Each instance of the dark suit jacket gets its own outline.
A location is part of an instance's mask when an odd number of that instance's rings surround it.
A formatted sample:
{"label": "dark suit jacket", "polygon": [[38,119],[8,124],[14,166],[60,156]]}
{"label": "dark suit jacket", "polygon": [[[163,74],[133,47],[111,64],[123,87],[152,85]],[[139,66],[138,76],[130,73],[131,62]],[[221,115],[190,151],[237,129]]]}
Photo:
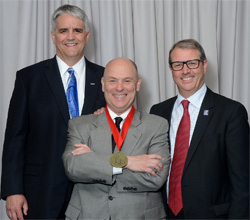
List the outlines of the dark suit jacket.
{"label": "dark suit jacket", "polygon": [[[71,194],[72,187],[65,174],[62,159],[62,155],[66,146],[67,126],[69,118],[70,118],[64,89],[55,57],[23,69],[17,72],[14,91],[10,103],[3,150],[2,167],[1,198],[5,200],[7,196],[15,194],[24,194],[28,202],[29,208],[27,218],[36,219],[56,219],[60,212],[64,213]],[[100,82],[103,75],[104,68],[86,60],[86,80],[84,105],[82,110],[82,114],[89,114],[106,105]]]}
{"label": "dark suit jacket", "polygon": [[[190,145],[183,172],[182,181],[183,210],[186,218],[207,219],[231,218],[236,219],[244,218],[248,219],[249,215],[249,128],[247,112],[243,105],[237,102],[214,93],[208,89],[202,104]],[[176,98],[175,97],[155,105],[151,108],[150,112],[165,118],[171,123],[171,114]],[[204,115],[204,110],[208,110],[208,115]],[[163,194],[166,203],[166,190]]]}

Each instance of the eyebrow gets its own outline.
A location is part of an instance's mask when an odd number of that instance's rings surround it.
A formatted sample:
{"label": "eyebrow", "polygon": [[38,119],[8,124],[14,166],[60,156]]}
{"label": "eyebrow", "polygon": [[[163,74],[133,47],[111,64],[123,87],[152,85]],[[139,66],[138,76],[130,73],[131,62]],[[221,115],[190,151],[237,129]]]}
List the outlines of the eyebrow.
{"label": "eyebrow", "polygon": [[[78,31],[83,32],[84,29],[82,28],[73,28],[74,31]],[[57,30],[62,31],[66,31],[70,29],[68,28],[60,28]]]}

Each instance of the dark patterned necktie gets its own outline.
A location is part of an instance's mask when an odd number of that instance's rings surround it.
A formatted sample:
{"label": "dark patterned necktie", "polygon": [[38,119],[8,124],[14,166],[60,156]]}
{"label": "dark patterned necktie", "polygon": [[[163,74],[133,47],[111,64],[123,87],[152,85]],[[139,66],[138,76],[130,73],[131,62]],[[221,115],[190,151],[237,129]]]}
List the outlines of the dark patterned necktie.
{"label": "dark patterned necktie", "polygon": [[70,75],[69,77],[69,81],[70,79],[66,93],[66,96],[69,110],[70,116],[71,118],[78,117],[79,115],[78,97],[77,90],[77,84],[76,79],[74,73],[74,69],[72,68],[70,68],[67,70]]}
{"label": "dark patterned necktie", "polygon": [[169,208],[170,208],[176,217],[183,207],[182,195],[181,188],[181,181],[185,162],[188,151],[189,146],[190,126],[190,116],[188,110],[189,101],[183,99],[182,103],[184,110],[184,112],[180,123],[177,131],[176,138],[174,154],[171,170],[170,174],[169,187]]}
{"label": "dark patterned necktie", "polygon": [[[123,119],[120,117],[116,117],[115,120],[115,124],[119,132],[120,132],[120,123],[121,123]],[[113,134],[112,137],[112,151],[113,153],[116,145],[115,141],[113,137]]]}

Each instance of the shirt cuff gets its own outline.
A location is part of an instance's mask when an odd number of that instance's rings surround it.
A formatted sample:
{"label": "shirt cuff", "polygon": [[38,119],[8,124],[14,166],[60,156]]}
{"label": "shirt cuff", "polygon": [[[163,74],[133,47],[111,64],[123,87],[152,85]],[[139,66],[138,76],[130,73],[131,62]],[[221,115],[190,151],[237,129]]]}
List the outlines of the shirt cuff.
{"label": "shirt cuff", "polygon": [[123,174],[122,173],[122,168],[113,167],[113,175]]}

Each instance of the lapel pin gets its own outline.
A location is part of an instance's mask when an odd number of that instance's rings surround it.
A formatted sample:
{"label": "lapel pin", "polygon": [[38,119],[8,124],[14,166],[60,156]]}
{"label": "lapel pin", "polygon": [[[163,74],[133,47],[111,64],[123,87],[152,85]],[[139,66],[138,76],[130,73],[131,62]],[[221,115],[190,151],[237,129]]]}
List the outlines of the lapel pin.
{"label": "lapel pin", "polygon": [[204,110],[203,115],[208,116],[209,112],[209,110]]}
{"label": "lapel pin", "polygon": [[94,83],[90,83],[91,86],[94,86],[96,84]]}

